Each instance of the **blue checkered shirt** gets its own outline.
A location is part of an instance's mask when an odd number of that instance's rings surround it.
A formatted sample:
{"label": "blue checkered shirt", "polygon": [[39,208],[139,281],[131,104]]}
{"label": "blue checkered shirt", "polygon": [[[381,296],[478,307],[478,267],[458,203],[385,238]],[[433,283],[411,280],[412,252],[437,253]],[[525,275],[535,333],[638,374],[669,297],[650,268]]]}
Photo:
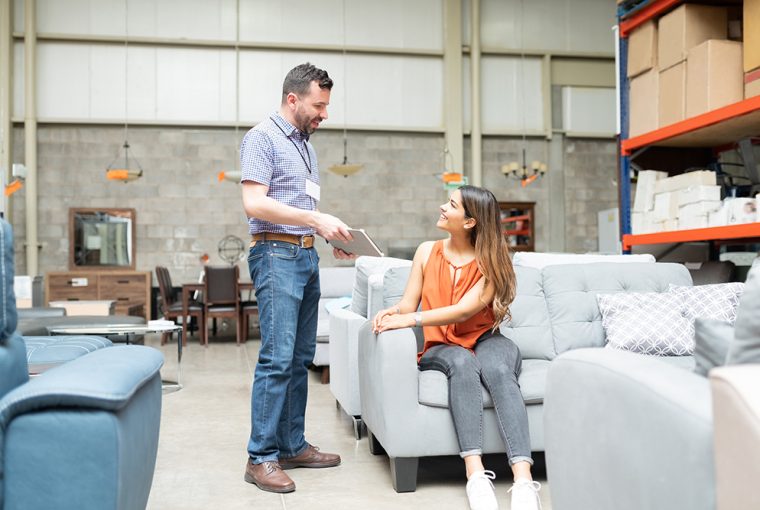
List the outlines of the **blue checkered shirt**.
{"label": "blue checkered shirt", "polygon": [[[306,178],[319,185],[319,171],[316,154],[309,141],[309,135],[301,132],[278,113],[274,113],[270,117],[247,132],[241,144],[240,154],[241,166],[241,182],[251,181],[269,186],[267,196],[283,204],[305,210],[314,210],[318,207],[315,199],[306,194]],[[249,232],[253,234],[264,232],[304,235],[315,234],[312,227],[275,224],[256,218],[248,218]]]}

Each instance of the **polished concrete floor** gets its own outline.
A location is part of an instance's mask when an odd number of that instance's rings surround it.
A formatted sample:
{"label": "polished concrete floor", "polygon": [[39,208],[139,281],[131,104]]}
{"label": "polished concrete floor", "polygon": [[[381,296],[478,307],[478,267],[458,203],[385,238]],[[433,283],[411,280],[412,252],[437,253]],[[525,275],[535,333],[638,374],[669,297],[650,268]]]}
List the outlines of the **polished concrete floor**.
{"label": "polished concrete floor", "polygon": [[[351,420],[337,409],[328,385],[321,385],[318,372],[311,373],[306,428],[307,440],[324,450],[342,454],[342,465],[329,469],[296,469],[288,472],[298,486],[295,492],[283,495],[264,492],[243,481],[247,440],[250,424],[250,391],[259,342],[252,339],[239,348],[233,338],[212,339],[209,348],[199,346],[197,336],[191,336],[189,345],[183,351],[181,381],[184,387],[180,391],[164,394],[158,458],[148,510],[269,509],[404,509],[433,508],[437,510],[467,509],[463,464],[458,457],[437,457],[420,460],[417,492],[398,494],[392,488],[387,457],[370,455],[366,439],[354,440]],[[504,456],[488,456],[486,460],[487,468],[496,471],[496,491],[502,509],[509,508],[510,477]],[[161,348],[166,361],[161,375],[168,380],[177,377],[177,343],[160,346],[158,335],[148,335],[145,344]],[[534,475],[542,484],[542,503],[545,510],[551,509],[542,460],[539,456]]]}

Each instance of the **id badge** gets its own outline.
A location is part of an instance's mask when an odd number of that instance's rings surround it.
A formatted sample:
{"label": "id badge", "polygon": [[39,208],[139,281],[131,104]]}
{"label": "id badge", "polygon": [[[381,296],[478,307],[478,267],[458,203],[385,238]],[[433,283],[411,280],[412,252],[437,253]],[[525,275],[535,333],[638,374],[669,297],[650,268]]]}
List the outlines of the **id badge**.
{"label": "id badge", "polygon": [[320,186],[312,181],[306,178],[305,183],[306,183],[305,192],[307,195],[311,197],[318,202],[320,199]]}

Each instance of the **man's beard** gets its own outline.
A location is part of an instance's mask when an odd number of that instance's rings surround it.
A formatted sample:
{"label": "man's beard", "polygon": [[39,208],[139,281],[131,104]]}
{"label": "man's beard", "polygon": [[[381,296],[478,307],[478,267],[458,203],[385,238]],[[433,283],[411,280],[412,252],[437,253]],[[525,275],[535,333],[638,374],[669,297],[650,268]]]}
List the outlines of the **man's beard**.
{"label": "man's beard", "polygon": [[305,115],[299,112],[295,112],[296,127],[301,131],[309,135],[313,134],[317,128],[311,127],[311,122],[315,120],[319,120],[318,117],[309,118]]}

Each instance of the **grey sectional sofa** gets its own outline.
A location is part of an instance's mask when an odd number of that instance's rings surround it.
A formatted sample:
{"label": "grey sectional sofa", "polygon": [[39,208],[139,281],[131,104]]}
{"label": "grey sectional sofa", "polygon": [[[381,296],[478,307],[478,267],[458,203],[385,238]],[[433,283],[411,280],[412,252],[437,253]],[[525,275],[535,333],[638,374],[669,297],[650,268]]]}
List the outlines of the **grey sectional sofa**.
{"label": "grey sectional sofa", "polygon": [[[603,347],[606,342],[596,298],[597,293],[632,292],[664,292],[670,284],[691,285],[692,281],[687,269],[679,264],[641,263],[594,263],[548,266],[543,268],[515,267],[517,278],[517,296],[511,308],[513,320],[501,326],[503,333],[519,345],[523,358],[522,372],[519,380],[528,411],[532,451],[545,450],[543,406],[548,369],[555,357],[564,352],[580,348]],[[415,491],[418,457],[458,454],[459,450],[448,405],[448,384],[444,375],[433,371],[419,372],[415,358],[422,341],[421,330],[413,328],[373,335],[369,321],[359,329],[358,370],[362,418],[369,432],[370,450],[377,454],[385,449],[390,459],[392,483],[397,492]],[[484,453],[505,452],[505,447],[497,431],[491,399],[484,389]],[[383,291],[390,295],[398,295],[399,278],[395,275],[394,281],[386,281]],[[692,367],[694,363],[692,356],[664,360],[678,366]]]}

